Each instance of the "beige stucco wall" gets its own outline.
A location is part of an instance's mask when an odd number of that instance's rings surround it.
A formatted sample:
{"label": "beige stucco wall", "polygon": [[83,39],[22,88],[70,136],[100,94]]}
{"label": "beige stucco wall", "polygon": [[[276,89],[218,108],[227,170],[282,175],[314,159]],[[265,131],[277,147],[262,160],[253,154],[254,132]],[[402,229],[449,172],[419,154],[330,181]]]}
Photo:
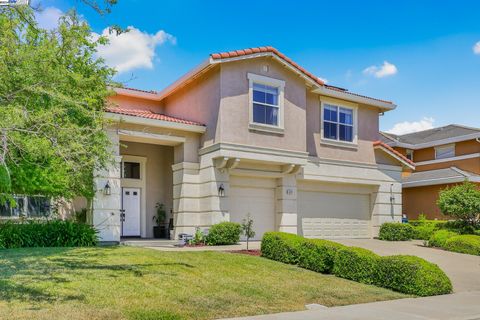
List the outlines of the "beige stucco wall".
{"label": "beige stucco wall", "polygon": [[[306,87],[303,80],[271,58],[257,58],[226,63],[221,65],[221,94],[220,111],[221,127],[219,141],[233,143],[300,151],[306,151],[306,135],[305,131],[306,111]],[[285,81],[284,119],[284,134],[276,134],[249,130],[249,81],[247,77],[248,73],[264,76]]]}
{"label": "beige stucco wall", "polygon": [[216,67],[175,92],[162,101],[165,113],[171,116],[198,122],[207,126],[207,130],[202,139],[202,145],[206,146],[213,143],[218,129],[218,119],[220,100],[220,67]]}
{"label": "beige stucco wall", "polygon": [[172,173],[173,155],[173,147],[133,142],[122,142],[120,149],[120,155],[129,155],[147,157],[146,166],[146,237],[153,237],[153,225],[154,227],[153,217],[156,212],[155,206],[158,201],[165,205],[167,213],[167,223],[170,216],[170,210],[173,206],[173,177]]}
{"label": "beige stucco wall", "polygon": [[159,101],[150,100],[146,99],[139,98],[120,95],[116,95],[109,97],[108,101],[112,107],[119,107],[127,109],[138,109],[147,110],[159,113],[163,113],[164,111]]}

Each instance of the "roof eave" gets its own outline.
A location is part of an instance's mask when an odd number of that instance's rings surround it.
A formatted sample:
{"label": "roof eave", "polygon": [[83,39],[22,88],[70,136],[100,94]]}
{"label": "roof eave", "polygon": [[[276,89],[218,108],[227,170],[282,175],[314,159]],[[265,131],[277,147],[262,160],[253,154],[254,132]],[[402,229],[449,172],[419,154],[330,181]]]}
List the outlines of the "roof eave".
{"label": "roof eave", "polygon": [[412,170],[415,170],[415,165],[407,161],[393,152],[387,148],[381,145],[376,145],[375,144],[374,149],[382,150],[383,151],[400,162],[403,166],[408,168]]}
{"label": "roof eave", "polygon": [[318,88],[314,89],[313,92],[318,94],[340,99],[345,100],[351,101],[363,104],[374,106],[379,108],[383,111],[389,111],[393,110],[398,106],[392,103],[371,98],[364,97],[351,94],[348,92],[343,92],[335,90],[330,89],[323,86],[318,86]]}
{"label": "roof eave", "polygon": [[438,146],[464,141],[471,140],[478,138],[480,138],[480,133],[474,133],[472,134],[464,135],[445,139],[428,142],[425,143],[413,144],[398,142],[397,142],[395,146],[398,147],[410,149],[415,150]]}
{"label": "roof eave", "polygon": [[144,99],[156,101],[160,101],[158,93],[139,91],[126,88],[112,88],[116,93],[118,95],[131,97]]}

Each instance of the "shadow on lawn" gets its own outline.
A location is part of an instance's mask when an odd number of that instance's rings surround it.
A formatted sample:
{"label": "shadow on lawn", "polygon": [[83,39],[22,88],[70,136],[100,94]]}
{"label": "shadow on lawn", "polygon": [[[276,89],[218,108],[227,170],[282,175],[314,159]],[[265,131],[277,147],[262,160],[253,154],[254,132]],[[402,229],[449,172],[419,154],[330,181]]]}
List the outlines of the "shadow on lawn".
{"label": "shadow on lawn", "polygon": [[[99,250],[88,248],[33,248],[14,250],[2,250],[0,257],[0,299],[5,301],[18,300],[25,302],[46,302],[76,300],[80,301],[85,299],[84,295],[60,293],[56,294],[50,293],[61,287],[62,284],[70,282],[69,278],[74,277],[90,278],[105,277],[125,277],[125,274],[136,277],[141,277],[147,274],[152,274],[164,276],[177,276],[176,272],[154,267],[172,267],[196,268],[192,264],[181,262],[135,263],[125,263],[117,264],[108,262],[108,256],[115,247]],[[39,284],[49,286],[52,290],[44,290],[39,288]],[[97,271],[103,271],[100,275]]]}

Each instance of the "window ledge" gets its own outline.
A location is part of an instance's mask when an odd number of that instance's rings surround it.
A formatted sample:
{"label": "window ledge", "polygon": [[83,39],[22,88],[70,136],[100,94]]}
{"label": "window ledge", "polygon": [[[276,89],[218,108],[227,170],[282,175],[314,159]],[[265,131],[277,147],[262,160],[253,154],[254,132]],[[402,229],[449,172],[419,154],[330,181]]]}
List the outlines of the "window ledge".
{"label": "window ledge", "polygon": [[358,144],[354,142],[347,142],[343,141],[333,140],[322,138],[320,141],[321,144],[326,145],[340,147],[347,148],[355,150],[359,149],[358,148]]}
{"label": "window ledge", "polygon": [[284,128],[267,125],[260,124],[256,123],[250,123],[249,126],[249,130],[265,132],[278,134],[283,135],[284,133]]}

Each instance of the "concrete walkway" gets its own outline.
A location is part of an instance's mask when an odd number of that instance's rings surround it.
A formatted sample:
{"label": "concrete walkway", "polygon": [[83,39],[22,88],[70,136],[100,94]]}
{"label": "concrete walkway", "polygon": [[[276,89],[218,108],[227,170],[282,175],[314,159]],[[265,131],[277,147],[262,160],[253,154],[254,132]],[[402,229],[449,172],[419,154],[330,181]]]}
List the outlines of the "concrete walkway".
{"label": "concrete walkway", "polygon": [[429,247],[424,247],[422,241],[393,242],[370,239],[350,239],[346,240],[336,240],[336,241],[349,246],[353,246],[362,247],[371,250],[380,255],[395,255],[399,254],[406,255],[414,255],[436,264],[445,272],[452,281],[454,292],[473,291],[480,291],[480,256],[476,256],[451,252]]}
{"label": "concrete walkway", "polygon": [[322,308],[314,310],[267,315],[239,318],[235,319],[264,320],[353,320],[382,320],[386,319],[391,320],[469,320],[480,319],[480,291],[471,291],[441,296],[422,298],[403,299],[388,301],[328,308]]}

